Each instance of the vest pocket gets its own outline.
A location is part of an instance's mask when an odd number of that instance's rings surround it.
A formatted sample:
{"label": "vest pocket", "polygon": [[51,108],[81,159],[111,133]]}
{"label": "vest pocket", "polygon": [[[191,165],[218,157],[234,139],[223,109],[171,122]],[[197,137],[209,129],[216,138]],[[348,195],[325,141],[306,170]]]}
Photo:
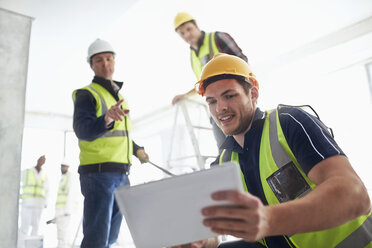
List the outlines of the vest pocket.
{"label": "vest pocket", "polygon": [[295,199],[302,196],[311,190],[311,188],[296,167],[292,161],[282,167],[271,175],[266,180],[270,187],[272,191],[280,202],[284,202]]}

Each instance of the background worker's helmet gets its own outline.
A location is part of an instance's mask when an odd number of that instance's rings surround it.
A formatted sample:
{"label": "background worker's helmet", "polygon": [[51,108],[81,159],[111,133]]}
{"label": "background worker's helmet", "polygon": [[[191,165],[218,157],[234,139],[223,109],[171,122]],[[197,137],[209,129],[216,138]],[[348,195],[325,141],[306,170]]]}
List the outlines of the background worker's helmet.
{"label": "background worker's helmet", "polygon": [[189,14],[185,12],[180,12],[175,16],[174,21],[174,27],[175,31],[176,31],[178,27],[185,23],[190,21],[194,21],[195,23],[195,19]]}
{"label": "background worker's helmet", "polygon": [[236,56],[223,53],[218,53],[205,65],[202,71],[201,75],[201,79],[196,83],[196,87],[197,93],[203,96],[205,95],[205,89],[204,84],[206,80],[212,77],[220,75],[232,75],[241,76],[245,78],[247,82],[259,88],[259,86],[254,74],[253,74],[249,65],[242,59]]}
{"label": "background worker's helmet", "polygon": [[90,63],[91,63],[91,58],[95,55],[108,52],[115,54],[115,53],[111,45],[107,41],[99,39],[97,39],[89,46],[88,51],[87,62]]}
{"label": "background worker's helmet", "polygon": [[67,158],[63,158],[62,162],[61,160],[61,165],[70,167],[72,165],[72,161],[69,161],[71,160]]}

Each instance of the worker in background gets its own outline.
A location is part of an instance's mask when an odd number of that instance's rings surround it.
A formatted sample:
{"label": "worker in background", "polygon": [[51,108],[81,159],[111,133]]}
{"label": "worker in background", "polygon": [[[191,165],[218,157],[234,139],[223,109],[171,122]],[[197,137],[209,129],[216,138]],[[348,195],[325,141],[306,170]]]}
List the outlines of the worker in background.
{"label": "worker in background", "polygon": [[129,111],[127,103],[119,91],[124,83],[112,80],[115,67],[115,53],[111,45],[106,41],[98,39],[89,46],[87,60],[95,75],[90,85],[73,92],[74,107],[73,126],[75,133],[79,140],[80,154],[80,164],[79,168],[81,191],[84,197],[83,226],[83,232],[84,236],[81,244],[81,248],[101,248],[108,247],[116,242],[119,233],[122,217],[114,197],[114,192],[117,187],[129,185],[129,174],[133,155],[137,156],[141,163],[147,162],[149,158],[143,147],[138,146],[130,137],[131,127],[131,121],[128,115]]}
{"label": "worker in background", "polygon": [[[221,32],[215,32],[207,33],[201,30],[198,26],[195,19],[189,14],[184,12],[179,12],[174,19],[174,29],[184,41],[190,45],[190,50],[191,64],[194,74],[199,81],[202,69],[207,62],[216,54],[221,52],[237,56],[248,62],[247,58],[231,36],[227,33]],[[223,133],[211,118],[211,123],[213,127],[213,131],[218,147],[220,147],[225,140],[225,136]],[[182,99],[196,94],[195,88],[192,88],[191,90],[184,94],[177,95],[173,98],[172,103],[173,105]]]}
{"label": "worker in background", "polygon": [[27,169],[22,172],[21,177],[21,206],[21,223],[20,228],[18,234],[18,247],[22,248],[25,247],[25,238],[28,236],[38,236],[39,227],[43,209],[47,207],[48,191],[48,181],[47,177],[43,171],[42,168],[46,160],[45,155],[41,155],[37,161],[36,166]]}
{"label": "worker in background", "polygon": [[357,248],[370,247],[372,243],[372,229],[371,202],[364,184],[353,169],[347,157],[333,138],[332,134],[318,118],[301,108],[284,105],[279,105],[275,110],[262,111],[256,106],[259,95],[259,84],[247,63],[238,57],[225,54],[217,54],[204,68],[197,88],[200,95],[205,96],[210,111],[215,121],[228,137],[222,147],[223,151],[214,163],[219,164],[229,161],[233,161],[239,164],[247,193],[231,190],[215,192],[211,196],[213,200],[231,202],[235,206],[223,205],[207,207],[201,210],[205,218],[203,224],[211,229],[214,233],[230,235],[243,239],[241,246],[225,243],[219,247],[349,247]]}
{"label": "worker in background", "polygon": [[58,248],[70,248],[72,240],[71,238],[73,235],[71,225],[70,225],[73,214],[76,213],[78,204],[77,200],[76,189],[75,177],[69,170],[70,165],[65,159],[61,164],[61,177],[59,183],[55,208],[55,221],[57,229]]}

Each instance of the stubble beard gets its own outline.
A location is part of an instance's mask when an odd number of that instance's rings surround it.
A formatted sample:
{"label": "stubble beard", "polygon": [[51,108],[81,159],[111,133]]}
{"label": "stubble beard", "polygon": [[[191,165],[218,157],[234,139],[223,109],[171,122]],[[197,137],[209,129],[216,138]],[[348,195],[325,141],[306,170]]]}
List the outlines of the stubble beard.
{"label": "stubble beard", "polygon": [[[223,131],[225,134],[226,135],[230,136],[237,135],[241,134],[247,131],[247,130],[250,126],[253,119],[253,113],[248,113],[240,118],[238,127],[230,131]],[[222,130],[224,129],[220,127]]]}

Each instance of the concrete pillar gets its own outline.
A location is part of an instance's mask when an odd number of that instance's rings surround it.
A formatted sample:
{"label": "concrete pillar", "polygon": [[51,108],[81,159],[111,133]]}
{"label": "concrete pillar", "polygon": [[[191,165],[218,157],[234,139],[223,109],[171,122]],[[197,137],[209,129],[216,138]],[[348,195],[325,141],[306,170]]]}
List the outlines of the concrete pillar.
{"label": "concrete pillar", "polygon": [[24,125],[25,99],[30,37],[32,18],[22,15],[0,8],[0,112],[0,191],[0,201],[1,205],[0,218],[0,247],[16,247],[18,226],[18,206],[20,179],[22,137]]}

